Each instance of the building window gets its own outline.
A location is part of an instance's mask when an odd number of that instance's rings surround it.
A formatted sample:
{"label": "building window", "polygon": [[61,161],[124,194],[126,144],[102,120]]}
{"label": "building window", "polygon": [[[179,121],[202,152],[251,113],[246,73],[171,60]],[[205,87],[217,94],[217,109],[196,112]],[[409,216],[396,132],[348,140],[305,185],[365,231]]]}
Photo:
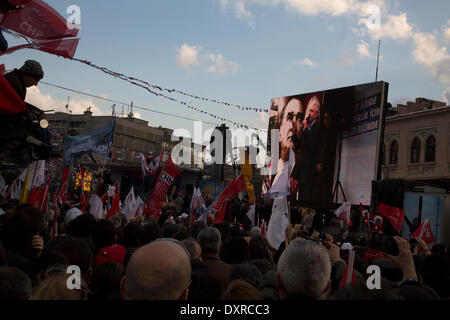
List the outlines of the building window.
{"label": "building window", "polygon": [[414,138],[411,149],[411,163],[419,163],[420,161],[420,155],[421,143],[419,139],[418,137]]}
{"label": "building window", "polygon": [[395,140],[391,143],[390,154],[390,164],[395,165],[398,163],[398,157],[399,145],[397,141]]}
{"label": "building window", "polygon": [[425,161],[428,162],[435,162],[436,158],[435,159],[436,147],[436,138],[432,135],[427,139],[426,144],[426,148]]}

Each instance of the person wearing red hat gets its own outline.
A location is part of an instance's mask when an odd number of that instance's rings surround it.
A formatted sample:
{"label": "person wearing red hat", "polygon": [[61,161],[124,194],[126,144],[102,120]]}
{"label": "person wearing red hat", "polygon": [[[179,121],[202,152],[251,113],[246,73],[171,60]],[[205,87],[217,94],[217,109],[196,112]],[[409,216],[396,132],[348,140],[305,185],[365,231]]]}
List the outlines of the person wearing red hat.
{"label": "person wearing red hat", "polygon": [[104,263],[109,262],[115,262],[122,268],[126,253],[126,250],[124,246],[118,244],[106,247],[99,250],[96,257],[95,258],[95,265],[97,266]]}

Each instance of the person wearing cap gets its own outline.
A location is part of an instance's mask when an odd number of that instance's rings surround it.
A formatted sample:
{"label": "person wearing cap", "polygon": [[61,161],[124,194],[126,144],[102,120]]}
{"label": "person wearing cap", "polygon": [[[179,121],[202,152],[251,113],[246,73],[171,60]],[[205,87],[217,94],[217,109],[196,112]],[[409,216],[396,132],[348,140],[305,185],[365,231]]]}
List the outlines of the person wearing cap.
{"label": "person wearing cap", "polygon": [[96,266],[109,262],[113,262],[117,263],[120,268],[122,268],[126,254],[126,248],[123,246],[119,244],[115,244],[115,245],[110,246],[100,249],[97,254],[95,258],[95,264]]}
{"label": "person wearing cap", "polygon": [[27,60],[24,64],[20,69],[16,69],[4,75],[6,79],[22,99],[25,100],[26,96],[26,88],[37,85],[42,78],[44,77],[44,73],[41,65],[39,62],[32,60]]}

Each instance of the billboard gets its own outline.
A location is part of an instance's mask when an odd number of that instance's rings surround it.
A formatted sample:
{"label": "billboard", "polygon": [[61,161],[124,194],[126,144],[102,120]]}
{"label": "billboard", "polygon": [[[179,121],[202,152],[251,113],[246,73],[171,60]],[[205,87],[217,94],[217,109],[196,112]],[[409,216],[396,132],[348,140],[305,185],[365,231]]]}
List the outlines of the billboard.
{"label": "billboard", "polygon": [[295,153],[295,164],[290,174],[291,193],[297,201],[311,204],[338,203],[349,201],[355,204],[371,205],[371,180],[378,180],[380,175],[380,143],[383,139],[384,123],[384,107],[387,101],[388,84],[384,82],[377,82],[348,87],[271,99],[269,130],[279,129],[279,141],[268,141],[268,149],[272,143],[279,143],[279,161],[284,162],[289,161],[290,149]]}

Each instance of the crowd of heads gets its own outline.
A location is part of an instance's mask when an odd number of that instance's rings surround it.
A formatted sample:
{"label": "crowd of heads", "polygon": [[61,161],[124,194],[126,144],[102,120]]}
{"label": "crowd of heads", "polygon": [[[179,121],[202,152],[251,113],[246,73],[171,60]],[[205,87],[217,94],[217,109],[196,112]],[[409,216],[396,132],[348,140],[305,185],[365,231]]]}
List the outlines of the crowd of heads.
{"label": "crowd of heads", "polygon": [[[0,217],[0,299],[25,300],[166,300],[186,299],[193,301],[218,300],[310,300],[322,299],[339,300],[375,300],[450,299],[450,264],[448,247],[438,244],[428,247],[420,240],[416,246],[405,244],[406,240],[398,238],[399,256],[382,259],[365,260],[364,253],[368,249],[364,233],[345,230],[333,218],[321,228],[327,232],[314,230],[314,223],[308,216],[290,225],[286,231],[286,240],[277,248],[272,247],[259,227],[243,228],[241,223],[227,220],[220,224],[182,219],[146,217],[136,221],[127,221],[121,213],[108,219],[97,220],[89,213],[71,215],[69,208],[61,210],[59,233],[52,238],[46,215],[35,208],[11,201],[0,204],[4,212]],[[377,265],[381,271],[381,290],[370,290],[366,283],[369,276],[366,269],[370,265]],[[355,251],[354,269],[355,283],[342,285],[350,249]],[[70,287],[75,273],[67,271],[75,265],[79,269],[79,287]],[[417,281],[403,281],[414,276]]]}

